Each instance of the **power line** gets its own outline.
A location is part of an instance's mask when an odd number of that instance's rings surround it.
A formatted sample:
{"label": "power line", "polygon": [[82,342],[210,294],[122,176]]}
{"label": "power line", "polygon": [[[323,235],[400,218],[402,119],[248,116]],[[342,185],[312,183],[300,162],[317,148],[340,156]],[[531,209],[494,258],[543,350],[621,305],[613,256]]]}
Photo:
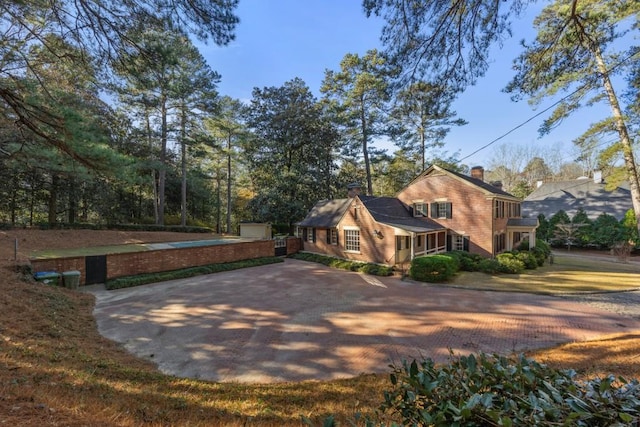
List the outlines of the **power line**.
{"label": "power line", "polygon": [[[588,85],[585,83],[570,93],[566,95],[548,107],[512,128],[505,133],[494,139],[488,143],[474,151],[470,154],[460,159],[459,163],[465,160],[490,146],[529,123],[536,118],[540,116],[572,96],[586,87]],[[608,69],[605,74],[611,73],[614,70],[632,58],[640,53],[640,51],[637,50],[615,64]]]}

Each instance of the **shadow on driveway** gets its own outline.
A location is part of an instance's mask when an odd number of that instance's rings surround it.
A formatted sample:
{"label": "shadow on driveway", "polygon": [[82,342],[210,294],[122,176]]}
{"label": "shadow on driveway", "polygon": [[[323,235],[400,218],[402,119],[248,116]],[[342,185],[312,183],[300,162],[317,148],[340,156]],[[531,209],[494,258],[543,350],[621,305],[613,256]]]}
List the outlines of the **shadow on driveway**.
{"label": "shadow on driveway", "polygon": [[406,358],[429,357],[437,361],[446,361],[450,348],[456,353],[482,352],[507,354],[556,345],[561,343],[591,339],[604,334],[640,330],[640,321],[581,303],[560,298],[519,293],[475,291],[404,282],[397,278],[381,278],[333,269],[314,263],[288,259],[282,263],[119,290],[87,289],[96,296],[95,314],[100,334],[122,344],[135,355],[155,362],[161,371],[168,374],[224,382],[230,381],[260,383],[345,378],[363,373],[389,372],[389,364]]}

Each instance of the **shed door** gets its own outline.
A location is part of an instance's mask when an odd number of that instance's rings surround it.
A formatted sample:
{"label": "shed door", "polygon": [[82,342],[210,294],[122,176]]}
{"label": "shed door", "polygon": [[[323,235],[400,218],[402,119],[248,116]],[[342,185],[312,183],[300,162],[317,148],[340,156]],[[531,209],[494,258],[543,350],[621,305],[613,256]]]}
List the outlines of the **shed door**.
{"label": "shed door", "polygon": [[106,255],[100,255],[96,256],[85,256],[86,285],[97,284],[101,284],[106,282],[107,276],[107,272]]}

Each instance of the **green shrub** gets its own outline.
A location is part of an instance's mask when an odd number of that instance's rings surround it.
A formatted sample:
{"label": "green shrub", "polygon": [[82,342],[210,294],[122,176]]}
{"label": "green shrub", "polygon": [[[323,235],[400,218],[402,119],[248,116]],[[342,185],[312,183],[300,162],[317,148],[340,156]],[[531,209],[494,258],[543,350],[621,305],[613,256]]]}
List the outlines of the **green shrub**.
{"label": "green shrub", "polygon": [[533,252],[525,251],[515,253],[515,257],[524,264],[524,268],[527,269],[532,270],[537,268],[539,264],[538,265],[538,260],[536,256]]}
{"label": "green shrub", "polygon": [[374,263],[367,263],[356,261],[351,261],[319,254],[304,252],[300,252],[289,255],[290,258],[319,263],[330,267],[380,276],[389,276],[393,274],[393,268],[388,266]]}
{"label": "green shrub", "polygon": [[405,362],[394,368],[390,378],[392,388],[384,393],[384,402],[381,407],[382,411],[400,417],[402,425],[454,426],[594,426],[607,425],[616,426],[637,425],[640,408],[640,383],[636,380],[628,382],[622,378],[617,379],[612,376],[588,381],[577,381],[575,371],[553,369],[523,356],[513,359],[497,355],[480,354],[455,358],[451,356],[447,364],[437,366],[430,358],[419,362]]}
{"label": "green shrub", "polygon": [[146,284],[185,278],[201,275],[233,270],[270,264],[274,263],[283,262],[283,259],[276,257],[265,257],[227,263],[213,264],[176,270],[122,277],[108,280],[105,285],[106,290],[111,290],[132,287]]}
{"label": "green shrub", "polygon": [[525,268],[525,264],[521,260],[517,259],[515,255],[509,252],[505,252],[498,255],[495,257],[501,266],[501,272],[509,274],[518,274],[522,272]]}
{"label": "green shrub", "polygon": [[498,260],[490,258],[485,258],[478,262],[478,271],[488,274],[497,274],[502,272],[502,266]]}
{"label": "green shrub", "polygon": [[447,254],[455,255],[458,259],[459,265],[459,270],[464,271],[478,271],[479,267],[478,266],[479,262],[484,259],[481,255],[468,252],[464,251],[452,251]]}
{"label": "green shrub", "polygon": [[538,266],[543,266],[545,261],[551,254],[551,247],[545,241],[540,239],[536,239],[536,247],[529,249],[529,241],[525,240],[521,242],[517,249],[520,251],[527,251],[533,254],[536,258]]}
{"label": "green shrub", "polygon": [[417,257],[412,260],[409,274],[412,279],[425,282],[443,282],[448,280],[457,272],[456,267],[456,261],[451,257],[443,255],[431,255],[429,256]]}
{"label": "green shrub", "polygon": [[461,259],[461,255],[455,252],[448,252],[441,255],[449,258],[453,261],[454,267],[453,267],[456,272],[460,271]]}

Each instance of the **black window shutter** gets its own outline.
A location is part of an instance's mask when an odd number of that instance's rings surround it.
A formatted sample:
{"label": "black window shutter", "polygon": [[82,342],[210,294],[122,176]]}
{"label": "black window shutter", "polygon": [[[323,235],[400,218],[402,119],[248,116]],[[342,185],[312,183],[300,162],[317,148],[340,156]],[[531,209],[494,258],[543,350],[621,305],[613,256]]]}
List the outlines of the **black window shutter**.
{"label": "black window shutter", "polygon": [[312,240],[315,244],[316,240],[316,229],[314,228],[312,228]]}
{"label": "black window shutter", "polygon": [[431,203],[430,206],[430,217],[432,218],[436,218],[437,210],[437,203]]}
{"label": "black window shutter", "polygon": [[329,244],[331,243],[331,239],[332,229],[328,228],[327,230],[326,228],[326,243]]}
{"label": "black window shutter", "polygon": [[452,237],[451,235],[447,235],[446,240],[446,251],[451,251],[452,249]]}
{"label": "black window shutter", "polygon": [[467,252],[469,251],[469,247],[470,239],[468,236],[464,236],[463,241],[463,250]]}
{"label": "black window shutter", "polygon": [[303,229],[302,238],[303,236],[303,241],[307,241],[307,229],[305,226]]}
{"label": "black window shutter", "polygon": [[451,204],[450,202],[446,204],[446,218],[452,219],[452,202]]}

